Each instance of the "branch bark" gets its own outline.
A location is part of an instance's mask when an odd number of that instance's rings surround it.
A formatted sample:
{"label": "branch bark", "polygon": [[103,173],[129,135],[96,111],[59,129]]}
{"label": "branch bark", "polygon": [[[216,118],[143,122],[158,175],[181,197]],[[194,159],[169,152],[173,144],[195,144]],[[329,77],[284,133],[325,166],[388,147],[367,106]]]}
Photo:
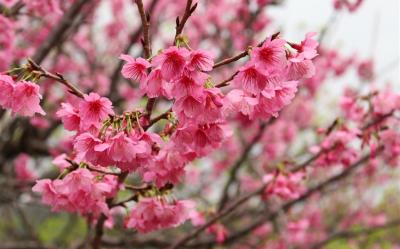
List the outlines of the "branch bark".
{"label": "branch bark", "polygon": [[76,17],[80,12],[85,4],[89,3],[93,0],[78,0],[73,3],[69,9],[63,16],[60,21],[57,25],[51,32],[48,37],[41,45],[38,49],[33,56],[33,60],[39,64],[44,60],[51,51],[58,43],[62,39],[63,35],[73,23],[73,22]]}

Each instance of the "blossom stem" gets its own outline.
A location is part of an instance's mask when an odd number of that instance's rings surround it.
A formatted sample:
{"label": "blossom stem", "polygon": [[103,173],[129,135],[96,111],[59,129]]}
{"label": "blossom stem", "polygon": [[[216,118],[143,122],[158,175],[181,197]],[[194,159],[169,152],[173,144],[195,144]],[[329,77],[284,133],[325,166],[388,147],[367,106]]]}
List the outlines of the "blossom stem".
{"label": "blossom stem", "polygon": [[183,14],[181,21],[178,16],[176,20],[176,32],[174,40],[174,45],[178,44],[177,43],[178,38],[182,33],[185,25],[190,16],[191,16],[197,7],[197,3],[192,6],[192,0],[187,0],[184,15]]}
{"label": "blossom stem", "polygon": [[55,74],[49,72],[43,68],[41,66],[31,59],[28,59],[29,66],[30,66],[33,71],[37,71],[40,73],[39,77],[44,77],[55,80],[66,86],[69,90],[69,92],[70,92],[80,98],[82,98],[84,97],[84,93],[75,86],[66,80],[62,75],[57,73]]}

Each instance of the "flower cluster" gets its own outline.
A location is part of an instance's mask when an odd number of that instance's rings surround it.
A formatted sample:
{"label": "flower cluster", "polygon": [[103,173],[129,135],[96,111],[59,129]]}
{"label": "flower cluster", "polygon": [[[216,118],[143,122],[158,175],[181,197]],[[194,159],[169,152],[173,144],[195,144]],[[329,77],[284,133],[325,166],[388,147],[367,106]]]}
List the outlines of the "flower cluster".
{"label": "flower cluster", "polygon": [[235,89],[228,93],[226,98],[231,110],[238,111],[252,119],[256,118],[268,118],[272,116],[276,117],[281,109],[292,101],[297,91],[299,80],[312,77],[315,73],[315,68],[311,60],[317,56],[316,48],[318,44],[313,37],[316,33],[309,33],[303,41],[299,44],[293,44],[279,38],[273,37],[268,38],[261,46],[252,49],[250,53],[251,59],[247,64],[240,68],[233,80],[236,87],[241,89]]}
{"label": "flower cluster", "polygon": [[44,115],[46,114],[40,105],[40,100],[42,97],[38,90],[40,90],[38,85],[32,82],[28,81],[21,81],[15,82],[11,76],[5,75],[0,75],[0,106],[4,108],[11,109],[13,113],[16,113],[22,116],[28,116],[30,117],[37,113]]}
{"label": "flower cluster", "polygon": [[39,180],[33,188],[33,191],[42,194],[42,201],[51,206],[53,211],[61,211],[76,212],[83,215],[88,214],[98,216],[102,213],[108,214],[109,209],[106,203],[106,199],[111,195],[116,187],[117,182],[114,176],[110,176],[98,177],[90,171],[88,169],[80,168],[68,174],[62,179],[51,180],[47,179]]}

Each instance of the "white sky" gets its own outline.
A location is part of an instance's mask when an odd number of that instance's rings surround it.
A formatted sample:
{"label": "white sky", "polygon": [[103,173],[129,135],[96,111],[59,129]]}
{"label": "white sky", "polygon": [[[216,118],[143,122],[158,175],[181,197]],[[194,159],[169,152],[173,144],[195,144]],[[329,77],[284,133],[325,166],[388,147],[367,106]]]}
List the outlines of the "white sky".
{"label": "white sky", "polygon": [[[363,58],[374,56],[377,66],[377,71],[379,72],[389,65],[399,60],[400,52],[400,23],[399,19],[400,9],[400,0],[365,0],[358,11],[354,13],[349,13],[346,11],[342,11],[336,20],[337,20],[326,37],[325,43],[332,47],[338,48],[346,54],[350,54],[357,53],[357,55]],[[284,37],[289,39],[298,40],[303,38],[305,32],[312,31],[320,31],[328,21],[333,13],[332,0],[286,0],[283,7],[274,8],[269,11],[275,21],[284,31]],[[397,90],[400,90],[399,63],[398,63],[383,75],[382,80],[390,80]]]}

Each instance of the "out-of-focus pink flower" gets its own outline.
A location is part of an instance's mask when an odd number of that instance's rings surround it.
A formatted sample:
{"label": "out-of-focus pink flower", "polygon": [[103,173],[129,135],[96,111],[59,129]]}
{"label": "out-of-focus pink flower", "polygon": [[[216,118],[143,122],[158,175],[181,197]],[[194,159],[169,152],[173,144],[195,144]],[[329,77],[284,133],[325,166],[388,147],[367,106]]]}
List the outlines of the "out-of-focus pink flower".
{"label": "out-of-focus pink flower", "polygon": [[29,157],[27,154],[22,153],[17,156],[14,162],[15,168],[15,173],[18,180],[23,181],[28,181],[35,180],[37,177],[36,173],[30,169],[28,165]]}
{"label": "out-of-focus pink flower", "polygon": [[214,234],[216,242],[220,244],[221,244],[224,242],[228,235],[228,231],[221,223],[217,223],[208,227],[207,230],[208,233]]}
{"label": "out-of-focus pink flower", "polygon": [[184,223],[189,218],[190,214],[194,208],[194,202],[186,200],[180,201],[176,201],[171,204],[167,203],[165,200],[156,198],[144,198],[139,201],[137,205],[133,207],[131,212],[125,223],[126,227],[131,228],[137,229],[140,233],[145,233],[164,228],[176,227]]}
{"label": "out-of-focus pink flower", "polygon": [[268,198],[273,195],[275,195],[285,200],[288,200],[298,198],[304,190],[304,186],[301,184],[304,178],[304,172],[298,172],[296,173],[290,173],[284,174],[280,173],[277,175],[268,174],[264,176],[264,181],[268,183],[264,193],[264,198]]}

